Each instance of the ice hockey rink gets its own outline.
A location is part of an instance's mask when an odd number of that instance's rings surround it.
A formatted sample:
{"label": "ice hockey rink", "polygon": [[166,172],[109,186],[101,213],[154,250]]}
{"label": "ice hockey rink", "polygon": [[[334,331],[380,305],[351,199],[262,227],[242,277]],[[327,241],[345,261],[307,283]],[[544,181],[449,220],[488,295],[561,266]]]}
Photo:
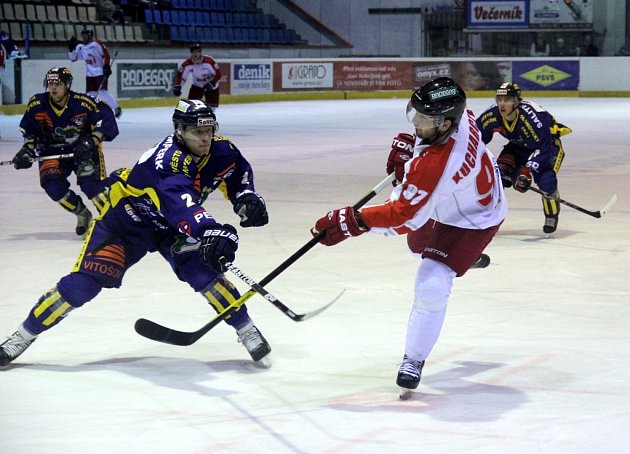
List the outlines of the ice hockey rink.
{"label": "ice hockey rink", "polygon": [[[160,256],[151,254],[129,271],[121,289],[106,291],[38,339],[35,344],[0,375],[0,452],[8,454],[95,453],[481,453],[619,453],[630,450],[630,152],[630,102],[626,99],[529,98],[540,103],[574,131],[563,139],[566,155],[560,174],[561,197],[590,210],[600,210],[614,193],[620,197],[614,209],[599,220],[563,205],[556,236],[545,240],[540,196],[507,191],[511,212],[487,251],[493,263],[485,270],[473,270],[455,282],[442,335],[424,369],[422,383],[409,401],[399,401],[395,377],[402,355],[417,261],[407,252],[405,240],[367,234],[330,249],[318,245],[265,287],[296,313],[309,312],[345,292],[331,308],[310,320],[295,323],[259,295],[248,301],[249,312],[272,346],[272,368],[256,368],[228,325],[219,325],[191,347],[179,347],[153,342],[136,334],[132,325],[140,316],[180,330],[196,331],[214,315],[202,298],[177,280]],[[406,99],[377,100],[305,101],[223,105],[218,111],[221,134],[230,137],[254,166],[256,186],[269,205],[270,223],[264,228],[240,230],[241,243],[235,263],[245,273],[259,281],[309,240],[309,229],[325,211],[354,203],[385,177],[385,163],[393,136],[410,129],[405,118]],[[39,297],[72,268],[82,243],[74,234],[75,219],[49,200],[40,188],[35,168],[19,171],[5,165],[0,168],[0,289],[0,336],[11,334]],[[119,123],[120,136],[105,148],[108,171],[133,164],[143,151],[171,132],[171,108],[125,109]],[[17,116],[1,116],[0,160],[10,160],[21,145]],[[204,205],[221,222],[238,223],[230,207],[217,192]],[[478,115],[493,99],[470,99],[470,105]],[[497,156],[503,142],[497,137],[489,146]],[[376,196],[375,203],[389,197],[389,188]],[[241,291],[246,286],[232,276]]]}

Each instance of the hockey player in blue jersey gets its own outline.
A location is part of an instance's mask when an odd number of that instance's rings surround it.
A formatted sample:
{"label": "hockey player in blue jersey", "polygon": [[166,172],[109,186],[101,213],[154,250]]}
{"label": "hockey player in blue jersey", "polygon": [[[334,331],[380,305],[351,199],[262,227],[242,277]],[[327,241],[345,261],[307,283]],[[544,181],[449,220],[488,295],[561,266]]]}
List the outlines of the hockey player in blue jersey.
{"label": "hockey player in blue jersey", "polygon": [[540,189],[552,197],[542,197],[545,220],[543,227],[544,234],[550,235],[557,229],[560,205],[554,197],[559,195],[557,175],[564,157],[564,152],[560,137],[570,133],[571,129],[557,122],[551,114],[535,103],[522,99],[520,87],[515,83],[504,83],[496,90],[496,104],[483,112],[476,120],[483,142],[487,144],[491,141],[494,134],[498,133],[509,141],[504,147],[497,159],[504,187],[514,186],[518,192],[527,192],[533,180]]}
{"label": "hockey player in blue jersey", "polygon": [[105,104],[94,101],[91,97],[70,90],[73,78],[71,73],[66,67],[53,67],[47,73],[44,79],[44,87],[48,91],[31,96],[19,126],[24,138],[24,143],[13,159],[15,169],[27,169],[39,158],[63,154],[74,154],[73,158],[61,159],[45,159],[39,160],[40,185],[51,199],[59,204],[66,210],[77,216],[76,235],[84,236],[93,216],[79,195],[70,188],[69,176],[73,171],[77,178],[77,183],[83,192],[100,211],[104,201],[104,187],[103,180],[106,175],[101,143],[113,140],[119,133],[116,121],[112,112]]}
{"label": "hockey player in blue jersey", "polygon": [[[219,187],[232,204],[234,212],[239,216],[241,228],[267,225],[268,217],[265,201],[255,190],[252,167],[228,138],[215,136],[216,119],[213,111],[200,100],[181,100],[173,113],[174,133],[167,136],[143,154],[133,168],[116,171],[108,178],[109,198],[101,214],[91,226],[73,270],[40,298],[16,332],[0,345],[0,365],[6,365],[19,356],[43,332],[58,324],[73,310],[92,300],[104,288],[119,288],[126,271],[149,252],[158,252],[168,261],[176,275],[204,297],[215,310],[219,311],[240,297],[239,292],[223,274],[225,270],[221,258],[233,262],[240,238],[233,225],[220,223],[201,205],[209,194]],[[226,319],[227,324],[236,329],[238,337],[254,360],[265,366],[269,365],[267,355],[272,349],[249,317],[247,307],[243,305]]]}

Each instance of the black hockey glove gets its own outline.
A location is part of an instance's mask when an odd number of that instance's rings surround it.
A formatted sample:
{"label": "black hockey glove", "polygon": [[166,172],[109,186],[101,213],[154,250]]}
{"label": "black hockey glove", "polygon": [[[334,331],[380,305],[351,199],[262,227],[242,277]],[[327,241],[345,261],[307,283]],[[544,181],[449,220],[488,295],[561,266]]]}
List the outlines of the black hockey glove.
{"label": "black hockey glove", "polygon": [[12,160],[15,169],[27,169],[32,167],[36,154],[34,148],[29,147],[28,145],[24,144],[22,148],[18,151]]}
{"label": "black hockey glove", "polygon": [[268,214],[264,200],[260,195],[254,192],[247,192],[240,195],[236,200],[234,204],[234,212],[241,218],[240,225],[242,227],[257,227],[266,225],[268,222]]}
{"label": "black hockey glove", "polygon": [[99,172],[100,161],[98,155],[98,150],[93,137],[90,135],[82,135],[78,140],[76,145],[73,151],[74,153],[75,172],[78,177],[88,176],[98,174]]}
{"label": "black hockey glove", "polygon": [[103,72],[104,76],[108,78],[112,73],[111,66],[106,64],[103,67]]}
{"label": "black hockey glove", "polygon": [[233,262],[235,258],[235,253],[238,248],[239,238],[236,230],[231,224],[216,224],[214,227],[205,231],[201,239],[201,244],[199,250],[202,262],[214,270],[222,273],[228,270],[221,264],[220,258],[228,262]]}
{"label": "black hockey glove", "polygon": [[78,44],[78,40],[77,40],[76,36],[73,35],[68,41],[68,48],[69,52],[71,52],[75,50]]}
{"label": "black hockey glove", "polygon": [[175,85],[173,88],[173,95],[176,96],[180,96],[181,94],[181,85]]}

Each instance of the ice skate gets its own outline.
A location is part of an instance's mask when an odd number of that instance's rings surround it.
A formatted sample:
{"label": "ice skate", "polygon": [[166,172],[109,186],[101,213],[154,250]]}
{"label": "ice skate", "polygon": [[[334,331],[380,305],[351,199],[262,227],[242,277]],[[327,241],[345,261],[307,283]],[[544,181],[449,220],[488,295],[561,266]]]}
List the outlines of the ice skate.
{"label": "ice skate", "polygon": [[75,228],[75,232],[78,236],[82,237],[86,237],[85,236],[89,227],[93,217],[90,211],[87,207],[83,205],[82,209],[75,213],[77,217],[77,224]]}
{"label": "ice skate", "polygon": [[545,222],[543,228],[543,232],[545,233],[545,237],[548,238],[556,231],[558,223],[558,215],[546,215],[545,218]]}
{"label": "ice skate", "polygon": [[400,389],[399,399],[403,400],[409,398],[412,390],[417,388],[420,382],[422,369],[424,365],[424,361],[417,361],[409,359],[405,355],[399,369],[396,382]]}
{"label": "ice skate", "polygon": [[31,334],[20,325],[17,331],[7,338],[0,346],[0,366],[6,366],[19,356],[36,340],[37,336]]}
{"label": "ice skate", "polygon": [[491,260],[489,256],[485,254],[481,254],[477,259],[471,266],[470,268],[473,269],[480,269],[488,267],[491,262]]}
{"label": "ice skate", "polygon": [[246,325],[237,331],[239,340],[245,347],[254,361],[264,367],[267,368],[271,366],[271,362],[268,355],[271,351],[271,348],[262,334],[251,320]]}

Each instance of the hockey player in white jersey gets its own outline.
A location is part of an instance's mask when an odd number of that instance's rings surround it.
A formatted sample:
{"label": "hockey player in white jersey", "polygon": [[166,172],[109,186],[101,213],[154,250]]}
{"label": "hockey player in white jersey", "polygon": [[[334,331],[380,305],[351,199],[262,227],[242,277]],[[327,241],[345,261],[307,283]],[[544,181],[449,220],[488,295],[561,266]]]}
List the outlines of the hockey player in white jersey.
{"label": "hockey player in white jersey", "polygon": [[507,213],[507,206],[498,168],[494,159],[481,139],[472,111],[466,109],[466,93],[450,78],[441,77],[430,81],[414,92],[407,106],[407,117],[415,129],[414,155],[405,165],[401,184],[397,185],[386,203],[357,210],[347,207],[331,211],[317,221],[311,232],[315,235],[325,230],[321,244],[332,246],[350,237],[358,236],[368,231],[388,235],[406,234],[408,246],[414,255],[422,258],[415,277],[413,305],[408,323],[404,356],[395,382],[402,388],[401,397],[406,397],[409,390],[417,388],[425,362],[437,341],[444,321],[447,303],[455,277],[462,276],[470,269],[497,232]]}
{"label": "hockey player in white jersey", "polygon": [[80,44],[74,35],[68,42],[68,56],[71,61],[84,60],[86,64],[86,93],[93,98],[98,98],[108,104],[114,112],[116,119],[121,116],[122,110],[114,98],[108,90],[108,78],[112,74],[111,65],[112,60],[109,52],[104,43],[100,40],[95,38],[93,30],[86,28],[81,31],[82,42]]}

